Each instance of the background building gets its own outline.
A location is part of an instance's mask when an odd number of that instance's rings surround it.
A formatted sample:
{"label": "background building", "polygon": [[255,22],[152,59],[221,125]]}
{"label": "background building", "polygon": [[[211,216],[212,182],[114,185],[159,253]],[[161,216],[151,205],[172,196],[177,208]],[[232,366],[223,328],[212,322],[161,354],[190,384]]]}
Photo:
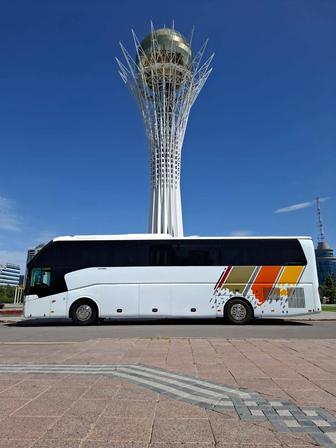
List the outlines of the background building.
{"label": "background building", "polygon": [[319,281],[319,283],[324,284],[326,278],[328,274],[333,274],[335,282],[336,280],[336,257],[334,254],[334,250],[329,246],[328,242],[324,240],[319,242],[316,250],[315,250],[317,266]]}
{"label": "background building", "polygon": [[44,244],[40,244],[34,248],[30,249],[28,249],[27,253],[27,257],[26,264],[28,264],[33,257],[43,248]]}
{"label": "background building", "polygon": [[42,243],[40,244],[34,248],[28,249],[27,254],[26,264],[25,271],[24,279],[23,283],[25,286],[26,281],[27,269],[27,265],[38,252],[44,247],[44,243]]}
{"label": "background building", "polygon": [[319,230],[319,236],[318,245],[315,251],[317,267],[318,275],[320,284],[324,284],[327,276],[330,274],[333,275],[335,282],[336,280],[336,257],[333,250],[329,245],[325,238],[324,228],[321,215],[320,199],[316,197],[316,207],[317,215]]}
{"label": "background building", "polygon": [[7,263],[6,264],[0,265],[0,286],[18,286],[20,282],[20,266],[15,264]]}

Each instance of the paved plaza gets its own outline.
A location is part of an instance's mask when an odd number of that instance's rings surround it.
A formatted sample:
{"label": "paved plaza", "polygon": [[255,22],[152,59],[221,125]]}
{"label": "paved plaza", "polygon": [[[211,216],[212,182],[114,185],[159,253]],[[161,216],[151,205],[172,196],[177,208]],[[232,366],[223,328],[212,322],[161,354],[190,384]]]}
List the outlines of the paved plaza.
{"label": "paved plaza", "polygon": [[39,448],[80,447],[89,448],[116,447],[187,448],[214,447],[336,447],[336,353],[334,339],[306,340],[290,339],[158,338],[145,338],[109,339],[103,338],[79,342],[37,342],[21,341],[0,343],[0,447],[32,447]]}

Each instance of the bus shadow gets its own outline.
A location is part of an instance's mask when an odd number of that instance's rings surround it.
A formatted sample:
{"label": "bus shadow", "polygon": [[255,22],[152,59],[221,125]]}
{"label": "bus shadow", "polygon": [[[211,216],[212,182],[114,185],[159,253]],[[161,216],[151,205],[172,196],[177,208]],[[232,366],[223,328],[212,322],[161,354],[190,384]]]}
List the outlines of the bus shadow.
{"label": "bus shadow", "polygon": [[[127,319],[123,320],[119,319],[102,319],[100,322],[90,327],[105,326],[103,327],[114,326],[148,326],[163,325],[168,327],[177,325],[184,326],[205,325],[216,326],[241,327],[237,325],[217,319],[146,319]],[[65,326],[70,327],[78,327],[70,319],[34,319],[32,320],[13,322],[5,324],[8,327],[61,327]],[[313,321],[301,321],[271,318],[272,319],[257,319],[246,325],[242,327],[256,327],[279,326],[312,326]]]}

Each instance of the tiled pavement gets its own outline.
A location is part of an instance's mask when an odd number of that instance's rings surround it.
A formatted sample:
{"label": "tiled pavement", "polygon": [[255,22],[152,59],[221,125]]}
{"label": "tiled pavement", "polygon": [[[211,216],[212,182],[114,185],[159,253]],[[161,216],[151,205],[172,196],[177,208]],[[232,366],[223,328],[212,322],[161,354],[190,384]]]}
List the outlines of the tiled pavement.
{"label": "tiled pavement", "polygon": [[98,365],[46,364],[0,364],[0,373],[25,373],[87,375],[100,375],[113,376],[159,393],[171,398],[224,414],[228,411],[235,411],[242,421],[269,421],[276,431],[287,433],[305,433],[322,446],[336,448],[336,423],[336,417],[324,409],[316,407],[299,407],[289,400],[276,401],[263,398],[260,394],[230,387],[161,369],[146,366],[138,364]]}
{"label": "tiled pavement", "polygon": [[[184,381],[171,375],[176,373],[227,385],[229,389],[222,391],[222,403],[229,400],[234,405],[208,408],[188,403],[164,393],[130,383],[131,378],[112,377],[98,374],[45,373],[0,373],[0,448],[11,447],[59,448],[64,447],[116,447],[187,448],[214,447],[308,447],[322,445],[333,446],[330,437],[330,445],[295,430],[299,425],[311,428],[327,428],[326,423],[333,424],[331,420],[336,413],[336,352],[333,341],[325,340],[275,340],[165,339],[109,340],[105,339],[73,344],[0,344],[0,363],[66,364],[70,370],[72,365],[113,364],[143,364],[154,368],[160,378],[165,375],[161,370],[170,372],[170,380]],[[241,388],[260,393],[244,396],[232,392]],[[135,374],[124,366],[123,375]],[[173,384],[180,391],[186,391],[184,386]],[[208,386],[198,382],[194,386],[203,388]],[[325,408],[327,414],[316,408]],[[141,379],[150,378],[140,374]],[[200,391],[196,390],[197,394],[205,395]],[[168,385],[165,379],[161,384]]]}

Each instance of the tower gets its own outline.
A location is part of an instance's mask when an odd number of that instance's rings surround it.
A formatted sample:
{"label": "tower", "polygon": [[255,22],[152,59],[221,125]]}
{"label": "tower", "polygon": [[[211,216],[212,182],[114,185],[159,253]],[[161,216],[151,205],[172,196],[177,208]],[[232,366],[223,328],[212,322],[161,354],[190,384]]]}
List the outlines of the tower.
{"label": "tower", "polygon": [[125,62],[117,60],[121,77],[137,100],[143,120],[150,153],[151,181],[151,196],[149,226],[149,233],[166,233],[176,236],[183,236],[183,227],[180,185],[181,151],[190,110],[211,71],[210,65],[213,58],[213,54],[203,63],[202,59],[206,48],[207,40],[194,57],[191,46],[192,37],[189,41],[173,28],[154,29],[151,24],[151,33],[140,42],[132,30],[134,43],[136,50],[134,58],[128,53],[124,46],[120,43]]}

